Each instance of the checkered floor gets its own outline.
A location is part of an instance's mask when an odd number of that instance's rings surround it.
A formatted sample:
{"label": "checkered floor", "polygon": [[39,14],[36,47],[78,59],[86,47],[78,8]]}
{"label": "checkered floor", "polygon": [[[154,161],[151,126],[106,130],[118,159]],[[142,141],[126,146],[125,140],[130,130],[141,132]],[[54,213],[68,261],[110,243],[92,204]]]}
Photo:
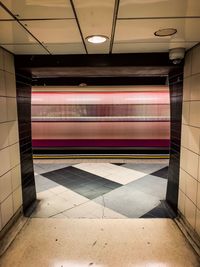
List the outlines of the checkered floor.
{"label": "checkered floor", "polygon": [[130,163],[99,163],[90,162],[74,163],[66,164],[68,163],[59,164],[59,162],[49,164],[41,162],[34,164],[36,185],[38,196],[38,203],[37,208],[32,215],[32,217],[78,218],[166,218],[171,217],[164,203],[166,192],[168,169],[168,162],[165,160],[154,160],[137,160]]}

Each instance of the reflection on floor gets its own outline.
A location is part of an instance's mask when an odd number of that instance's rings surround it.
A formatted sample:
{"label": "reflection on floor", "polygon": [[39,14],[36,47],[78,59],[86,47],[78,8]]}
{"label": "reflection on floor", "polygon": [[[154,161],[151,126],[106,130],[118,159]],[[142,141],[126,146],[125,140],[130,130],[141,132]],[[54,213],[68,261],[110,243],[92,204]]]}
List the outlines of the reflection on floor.
{"label": "reflection on floor", "polygon": [[117,220],[111,219],[106,220],[96,219],[44,219],[32,218],[17,237],[8,250],[0,260],[0,266],[5,267],[102,267],[199,267],[200,263],[197,256],[172,219],[122,219]]}
{"label": "reflection on floor", "polygon": [[102,162],[95,162],[87,161],[75,162],[69,161],[61,164],[59,160],[49,163],[42,161],[36,161],[34,165],[35,173],[36,186],[38,194],[38,205],[36,210],[32,215],[32,217],[44,218],[48,217],[61,218],[121,218],[169,218],[170,214],[167,209],[164,201],[166,193],[168,166],[168,161],[164,159],[142,160],[138,160],[124,161],[120,163]]}

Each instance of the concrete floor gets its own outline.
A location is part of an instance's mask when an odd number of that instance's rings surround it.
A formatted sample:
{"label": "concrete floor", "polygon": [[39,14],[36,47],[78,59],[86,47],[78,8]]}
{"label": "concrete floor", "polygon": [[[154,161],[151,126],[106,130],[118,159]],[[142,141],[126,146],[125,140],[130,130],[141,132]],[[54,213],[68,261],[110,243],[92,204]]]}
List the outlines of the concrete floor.
{"label": "concrete floor", "polygon": [[84,267],[88,266],[109,267],[127,267],[131,266],[144,267],[190,267],[194,266],[199,267],[200,263],[198,258],[172,219],[117,219],[119,220],[109,219],[105,220],[99,219],[61,219],[51,218],[53,219],[32,218],[20,233],[0,261],[0,266],[5,267]]}

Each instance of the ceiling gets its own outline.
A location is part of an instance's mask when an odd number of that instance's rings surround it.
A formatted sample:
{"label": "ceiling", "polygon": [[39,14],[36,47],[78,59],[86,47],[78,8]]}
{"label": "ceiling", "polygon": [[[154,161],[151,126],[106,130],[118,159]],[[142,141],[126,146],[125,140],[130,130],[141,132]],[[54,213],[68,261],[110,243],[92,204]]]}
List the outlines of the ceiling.
{"label": "ceiling", "polygon": [[[200,42],[200,0],[16,0],[0,0],[0,46],[15,54],[75,54],[98,54],[121,53],[140,53],[167,52],[170,48],[179,47],[184,47],[188,49]],[[87,42],[86,37],[95,34],[107,35],[109,38],[106,43],[94,45]],[[177,28],[177,33],[170,37],[158,37],[154,36],[154,32],[163,28]]]}

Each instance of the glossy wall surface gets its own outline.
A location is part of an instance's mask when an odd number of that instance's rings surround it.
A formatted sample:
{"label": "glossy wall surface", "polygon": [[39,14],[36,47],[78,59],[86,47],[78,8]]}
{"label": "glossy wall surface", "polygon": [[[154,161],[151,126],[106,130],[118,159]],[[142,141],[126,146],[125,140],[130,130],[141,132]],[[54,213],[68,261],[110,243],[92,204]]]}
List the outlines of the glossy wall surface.
{"label": "glossy wall surface", "polygon": [[22,205],[21,169],[20,160],[19,143],[18,120],[17,108],[16,93],[15,71],[14,66],[14,60],[13,55],[0,48],[0,233],[0,239],[2,234],[16,214],[20,212]]}
{"label": "glossy wall surface", "polygon": [[183,70],[181,67],[180,70],[172,71],[169,75],[170,100],[170,115],[171,119],[170,136],[170,158],[168,176],[168,182],[166,199],[169,204],[176,213],[177,211],[178,195],[179,179],[180,157],[181,132],[181,127],[182,105],[183,83]]}
{"label": "glossy wall surface", "polygon": [[178,208],[180,212],[182,217],[189,226],[194,232],[200,236],[200,46],[197,46],[191,50],[187,53],[185,61],[184,74],[183,104],[182,122],[181,145],[180,175],[179,192]]}
{"label": "glossy wall surface", "polygon": [[31,86],[29,77],[17,73],[16,77],[17,93],[18,114],[19,120],[19,136],[20,150],[21,166],[22,182],[23,202],[23,206],[24,214],[29,216],[29,210],[32,206],[36,200],[36,193],[34,176],[33,167],[32,150],[31,135],[32,137],[31,130]]}

